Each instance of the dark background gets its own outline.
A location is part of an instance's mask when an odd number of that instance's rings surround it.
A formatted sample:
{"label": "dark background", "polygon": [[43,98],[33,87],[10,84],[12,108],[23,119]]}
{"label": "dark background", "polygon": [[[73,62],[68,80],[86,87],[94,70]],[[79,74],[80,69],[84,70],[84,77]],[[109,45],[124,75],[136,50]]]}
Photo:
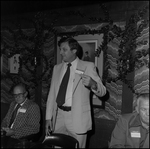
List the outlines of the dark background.
{"label": "dark background", "polygon": [[68,0],[69,1],[63,0],[59,1],[57,0],[53,1],[49,0],[50,1],[1,1],[1,15],[17,14],[22,13],[36,12],[41,11],[48,11],[50,10],[63,8],[72,7],[83,6],[95,4],[99,4],[104,3],[109,1],[92,1],[94,0],[84,1],[83,0],[77,1],[78,0],[74,1]]}

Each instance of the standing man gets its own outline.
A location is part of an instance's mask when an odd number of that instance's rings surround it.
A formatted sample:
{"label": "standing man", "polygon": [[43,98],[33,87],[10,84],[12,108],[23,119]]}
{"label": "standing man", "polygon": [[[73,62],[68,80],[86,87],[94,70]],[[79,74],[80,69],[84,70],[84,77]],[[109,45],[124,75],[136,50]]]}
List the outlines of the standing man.
{"label": "standing man", "polygon": [[40,109],[38,105],[34,102],[28,99],[27,97],[28,93],[24,84],[20,83],[15,86],[13,90],[13,95],[15,100],[10,104],[10,107],[7,114],[6,115],[1,124],[1,130],[2,128],[5,132],[6,130],[6,136],[10,136],[10,137],[18,139],[28,136],[32,134],[36,134],[39,132],[40,126]]}
{"label": "standing man", "polygon": [[[106,89],[98,75],[94,63],[80,60],[77,56],[80,52],[80,46],[78,42],[74,39],[70,37],[70,38],[65,37],[60,40],[58,44],[60,48],[60,53],[62,57],[63,62],[60,64],[54,66],[52,78],[51,85],[47,101],[46,110],[46,135],[50,135],[50,132],[53,131],[56,133],[61,133],[66,134],[72,136],[78,140],[80,148],[85,148],[87,135],[87,131],[92,129],[91,111],[90,100],[90,92],[93,91],[97,96],[101,97],[106,94]],[[63,79],[68,75],[69,77],[68,83]],[[64,101],[60,101],[64,98]],[[67,89],[66,85],[67,83]],[[69,71],[69,76],[68,74]]]}
{"label": "standing man", "polygon": [[136,112],[128,114],[125,114],[120,117],[112,133],[111,140],[109,147],[110,148],[149,148],[149,93],[144,93],[137,96],[137,99],[136,104],[137,102],[136,108]]}

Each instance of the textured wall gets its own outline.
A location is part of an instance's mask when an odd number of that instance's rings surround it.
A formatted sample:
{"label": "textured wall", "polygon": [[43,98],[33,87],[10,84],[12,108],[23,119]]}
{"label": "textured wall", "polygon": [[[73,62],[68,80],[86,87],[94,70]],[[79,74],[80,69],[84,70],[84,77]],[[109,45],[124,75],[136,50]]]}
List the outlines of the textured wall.
{"label": "textured wall", "polygon": [[[55,59],[54,52],[55,54],[54,43],[54,37],[52,34],[46,41],[43,45],[43,54],[46,56],[47,62],[51,64],[51,68],[48,68],[47,72],[46,72],[45,76],[50,76],[48,77],[43,78],[42,85],[42,90],[41,92],[42,96],[41,103],[42,107],[45,107],[46,102],[47,98],[47,94],[49,89],[51,78],[52,71],[52,67],[54,64]],[[8,76],[13,74],[11,74],[7,75],[7,72],[9,72],[9,58],[5,55],[3,55],[3,70],[1,74],[4,76],[1,79],[1,102],[8,103],[10,103],[13,99],[10,93],[10,90],[13,85],[15,82],[15,80],[14,79],[10,79],[10,76]],[[22,72],[18,75],[16,75],[18,80],[26,84],[28,88],[30,95],[30,99],[36,101],[35,96],[35,92],[34,83],[29,80],[35,77],[34,76],[27,68],[25,68],[27,67],[31,69],[32,71],[32,65],[30,64],[30,60],[26,63],[26,67],[25,66],[24,64],[22,67]],[[5,32],[3,32],[3,38],[6,43],[10,46],[14,46],[14,39],[13,39],[11,34],[7,31]],[[34,30],[32,29],[28,30],[24,30],[24,32],[27,36],[31,36],[34,34]],[[27,43],[29,42],[24,41],[24,44],[27,46],[32,46],[32,44]],[[43,61],[43,72],[46,64],[45,61]]]}

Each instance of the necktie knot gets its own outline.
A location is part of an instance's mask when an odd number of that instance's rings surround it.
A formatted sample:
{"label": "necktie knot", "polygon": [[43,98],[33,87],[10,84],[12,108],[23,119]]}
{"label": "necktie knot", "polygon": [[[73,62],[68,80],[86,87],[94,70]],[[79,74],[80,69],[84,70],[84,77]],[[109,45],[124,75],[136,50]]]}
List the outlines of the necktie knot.
{"label": "necktie knot", "polygon": [[22,105],[18,104],[15,109],[19,109],[21,106]]}
{"label": "necktie knot", "polygon": [[69,63],[67,64],[68,66],[69,67],[73,64]]}

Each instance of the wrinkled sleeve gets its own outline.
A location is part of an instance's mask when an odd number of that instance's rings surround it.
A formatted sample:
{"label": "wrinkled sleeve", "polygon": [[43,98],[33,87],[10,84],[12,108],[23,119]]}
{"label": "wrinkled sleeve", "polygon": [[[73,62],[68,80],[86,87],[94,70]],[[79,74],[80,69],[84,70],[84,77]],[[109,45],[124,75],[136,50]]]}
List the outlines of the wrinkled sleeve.
{"label": "wrinkled sleeve", "polygon": [[126,121],[121,117],[120,117],[117,123],[116,124],[116,125],[113,131],[111,136],[111,140],[109,146],[109,148],[125,148],[126,133],[127,129],[126,131]]}
{"label": "wrinkled sleeve", "polygon": [[89,69],[90,74],[89,74],[92,78],[92,79],[96,81],[97,85],[97,90],[95,91],[96,90],[92,90],[94,94],[100,97],[104,96],[106,93],[106,88],[103,84],[102,81],[97,72],[96,67],[94,63],[91,63],[90,67],[91,66],[90,68],[89,66],[90,71]]}

